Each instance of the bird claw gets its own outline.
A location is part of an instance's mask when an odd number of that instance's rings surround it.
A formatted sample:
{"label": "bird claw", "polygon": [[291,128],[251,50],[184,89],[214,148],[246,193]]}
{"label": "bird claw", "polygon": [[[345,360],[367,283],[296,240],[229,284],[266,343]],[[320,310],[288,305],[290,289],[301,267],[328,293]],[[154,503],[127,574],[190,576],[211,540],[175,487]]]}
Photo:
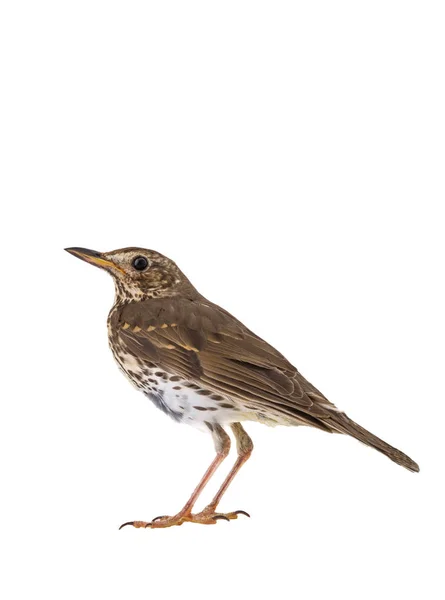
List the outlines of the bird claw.
{"label": "bird claw", "polygon": [[238,510],[236,511],[235,511],[231,514],[239,515],[237,514],[241,514],[249,518],[250,518],[250,514],[243,510]]}
{"label": "bird claw", "polygon": [[148,522],[142,521],[132,521],[122,524],[119,528],[120,531],[123,527],[131,525],[136,528],[164,528],[182,524],[190,518],[187,515],[179,514],[174,516],[161,516],[155,517],[152,521]]}
{"label": "bird claw", "polygon": [[230,518],[224,514],[217,514],[213,516],[214,521],[215,520],[225,520],[229,522],[230,522]]}
{"label": "bird claw", "polygon": [[190,520],[193,522],[205,524],[213,524],[217,522],[217,520],[224,520],[229,521],[237,519],[239,515],[243,515],[250,518],[250,514],[245,511],[239,510],[227,513],[216,513],[208,509],[204,509],[203,511],[192,516]]}
{"label": "bird claw", "polygon": [[196,514],[179,514],[171,517],[167,516],[156,516],[151,522],[139,521],[132,521],[122,524],[119,528],[119,530],[126,526],[132,526],[136,528],[163,528],[182,525],[184,522],[188,522],[202,524],[214,524],[219,520],[224,520],[229,521],[237,519],[238,515],[251,516],[245,511],[239,510],[228,513],[216,513],[210,510],[205,509],[201,512]]}
{"label": "bird claw", "polygon": [[243,515],[249,518],[250,518],[250,514],[245,511],[241,510],[237,510],[229,513],[218,513],[213,517],[216,519],[224,518],[227,520],[234,520],[238,518],[238,515]]}
{"label": "bird claw", "polygon": [[130,525],[136,528],[145,528],[151,524],[143,521],[131,521],[129,522],[124,523],[119,527],[119,531],[120,530],[126,526],[130,526]]}
{"label": "bird claw", "polygon": [[166,515],[160,515],[162,516],[158,516],[151,520],[153,521],[150,522],[154,523],[153,522],[167,518],[169,517]]}

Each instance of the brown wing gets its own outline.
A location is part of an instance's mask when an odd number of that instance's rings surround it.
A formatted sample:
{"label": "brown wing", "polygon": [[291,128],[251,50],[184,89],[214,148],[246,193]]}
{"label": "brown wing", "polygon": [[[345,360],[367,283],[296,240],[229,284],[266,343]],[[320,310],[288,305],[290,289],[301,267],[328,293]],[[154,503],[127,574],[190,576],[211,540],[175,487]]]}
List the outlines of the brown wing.
{"label": "brown wing", "polygon": [[231,315],[219,307],[203,299],[163,298],[128,304],[121,311],[114,326],[118,329],[120,338],[127,348],[145,360],[217,393],[228,395],[256,411],[281,415],[319,427],[330,430],[325,420],[330,418],[330,407],[336,408],[313,386],[275,349],[250,331]]}

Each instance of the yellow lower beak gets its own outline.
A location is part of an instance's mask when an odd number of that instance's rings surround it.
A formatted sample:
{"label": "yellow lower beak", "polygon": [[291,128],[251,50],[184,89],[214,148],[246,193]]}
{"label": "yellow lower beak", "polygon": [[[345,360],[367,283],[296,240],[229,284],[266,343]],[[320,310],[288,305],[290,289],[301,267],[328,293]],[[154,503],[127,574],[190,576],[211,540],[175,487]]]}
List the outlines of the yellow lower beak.
{"label": "yellow lower beak", "polygon": [[113,268],[118,270],[124,273],[122,269],[118,267],[111,261],[104,258],[101,253],[88,249],[76,247],[64,249],[71,254],[85,261],[98,267],[106,269]]}

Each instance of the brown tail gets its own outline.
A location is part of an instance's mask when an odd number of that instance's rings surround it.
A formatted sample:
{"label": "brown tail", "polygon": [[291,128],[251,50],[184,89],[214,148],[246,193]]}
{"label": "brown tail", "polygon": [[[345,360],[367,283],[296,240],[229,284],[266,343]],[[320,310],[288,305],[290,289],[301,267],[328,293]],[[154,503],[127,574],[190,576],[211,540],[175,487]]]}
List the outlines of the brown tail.
{"label": "brown tail", "polygon": [[419,472],[419,466],[413,460],[403,453],[377,437],[347,417],[344,413],[339,412],[331,414],[331,418],[329,422],[335,430],[341,433],[350,435],[365,444],[374,448],[385,455],[396,463],[414,472]]}

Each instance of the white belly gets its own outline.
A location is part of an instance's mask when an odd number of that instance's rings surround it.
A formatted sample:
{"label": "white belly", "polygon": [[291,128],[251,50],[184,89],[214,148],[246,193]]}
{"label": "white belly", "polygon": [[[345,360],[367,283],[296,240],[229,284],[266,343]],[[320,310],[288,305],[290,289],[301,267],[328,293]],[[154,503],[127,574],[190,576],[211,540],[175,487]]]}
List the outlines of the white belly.
{"label": "white belly", "polygon": [[212,392],[182,378],[155,367],[150,368],[140,363],[137,358],[130,354],[120,353],[114,356],[120,368],[135,386],[142,391],[153,401],[155,405],[176,420],[200,428],[206,428],[205,423],[217,423],[223,425],[248,419],[257,420],[258,416],[227,396]]}

